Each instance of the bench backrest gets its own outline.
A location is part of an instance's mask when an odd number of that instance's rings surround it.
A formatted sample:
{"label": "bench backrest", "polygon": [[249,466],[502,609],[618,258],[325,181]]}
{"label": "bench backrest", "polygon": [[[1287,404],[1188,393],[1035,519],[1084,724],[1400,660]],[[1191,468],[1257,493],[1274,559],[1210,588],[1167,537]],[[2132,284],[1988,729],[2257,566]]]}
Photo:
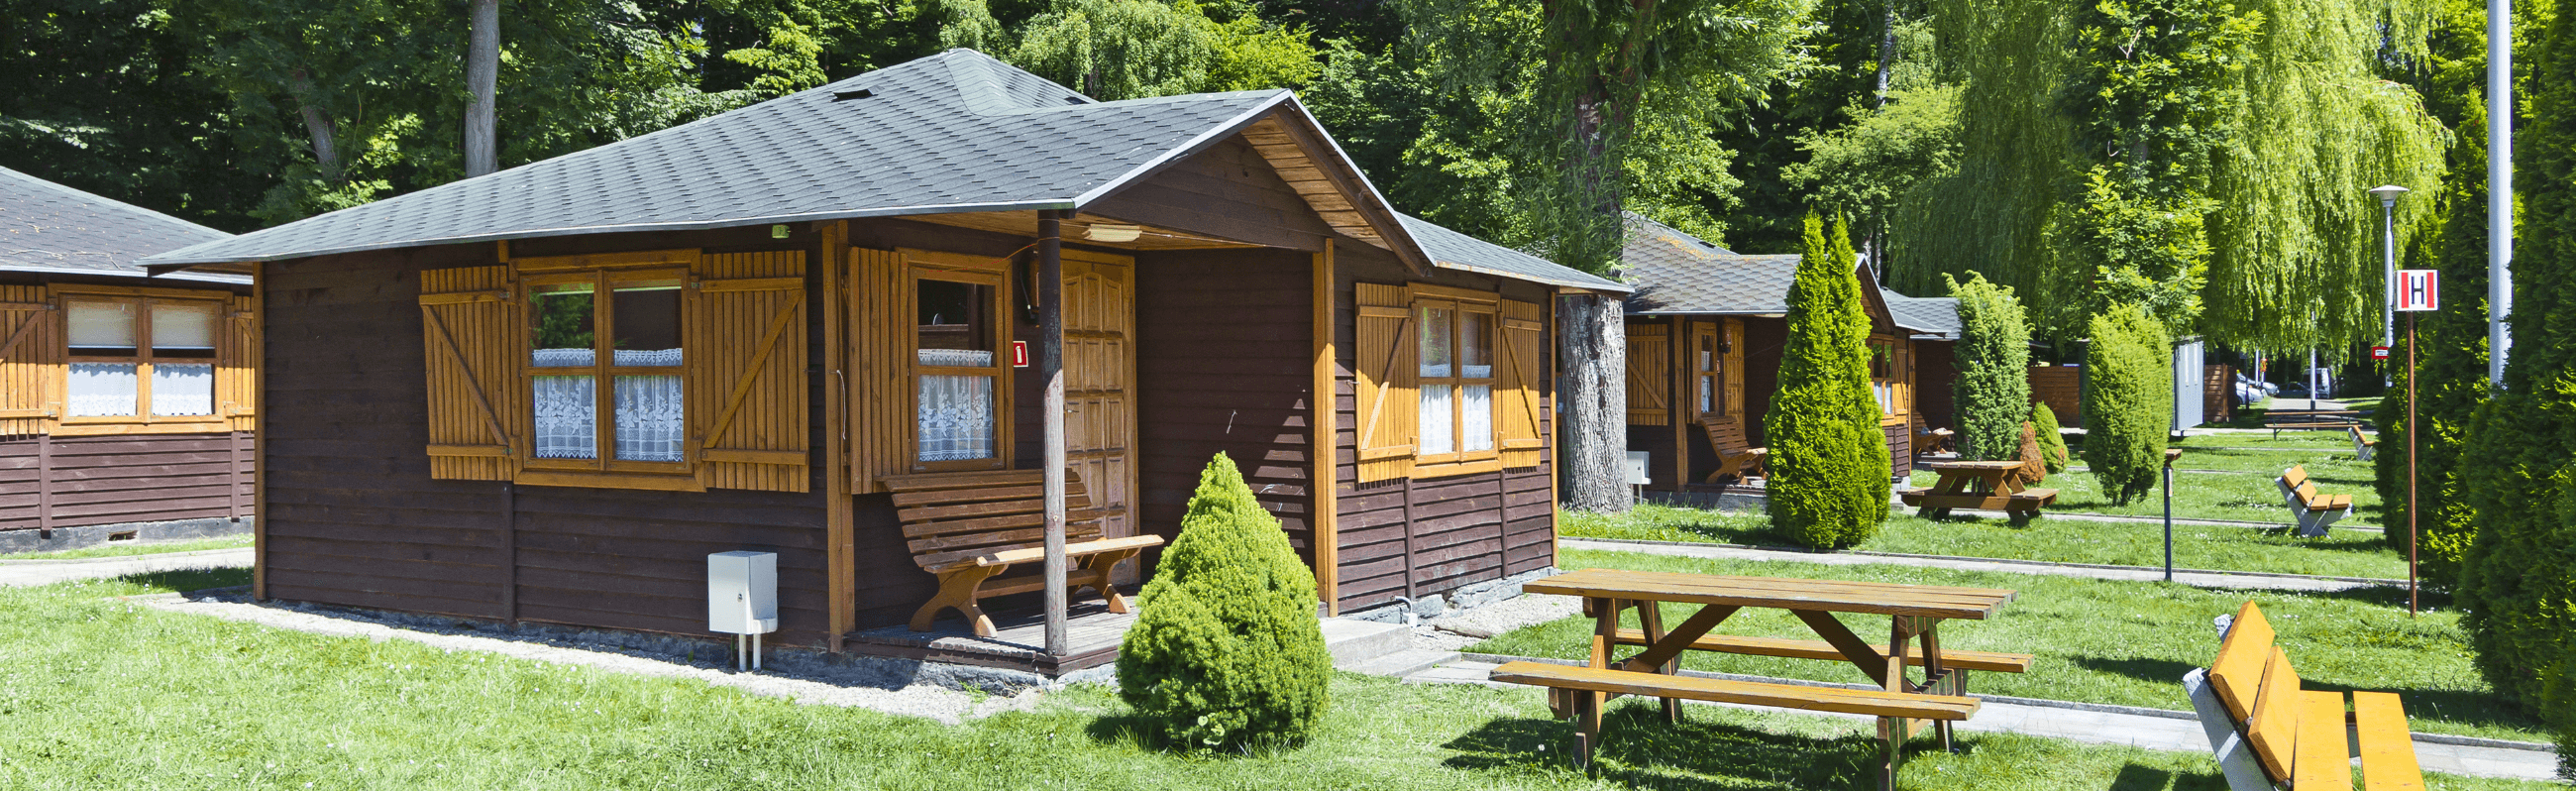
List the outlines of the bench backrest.
{"label": "bench backrest", "polygon": [[2275,643],[2275,633],[2256,604],[2250,600],[2241,607],[2208,674],[2211,685],[2230,716],[2239,725],[2267,773],[2277,782],[2289,779],[2299,714],[2298,700],[2301,683],[2284,652]]}
{"label": "bench backrest", "polygon": [[2299,465],[2284,470],[2278,481],[2286,493],[2295,497],[2301,506],[2315,500],[2316,491],[2313,483],[2304,471],[2304,465]]}
{"label": "bench backrest", "polygon": [[2347,431],[2351,438],[2357,442],[2366,442],[2367,440],[2358,424],[2347,426]]}
{"label": "bench backrest", "polygon": [[[882,478],[892,495],[908,546],[918,564],[929,570],[989,552],[1043,545],[1044,506],[1042,473],[1036,469],[890,476]],[[1087,494],[1077,473],[1066,471],[1067,540],[1097,539],[1102,531],[1099,515],[1091,512]]]}
{"label": "bench backrest", "polygon": [[1737,417],[1728,419],[1706,420],[1702,422],[1712,447],[1721,454],[1735,453],[1751,449],[1743,424]]}

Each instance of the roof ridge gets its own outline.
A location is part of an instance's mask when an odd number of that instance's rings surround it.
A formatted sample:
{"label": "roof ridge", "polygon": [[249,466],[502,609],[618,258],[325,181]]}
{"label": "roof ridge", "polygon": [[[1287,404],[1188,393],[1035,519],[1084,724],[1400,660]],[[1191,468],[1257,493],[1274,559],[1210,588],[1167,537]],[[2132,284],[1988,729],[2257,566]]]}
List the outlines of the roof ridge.
{"label": "roof ridge", "polygon": [[37,188],[82,200],[100,203],[127,211],[154,220],[214,234],[221,238],[230,238],[233,234],[172,215],[75,188],[6,167],[0,165],[0,174],[14,177]]}

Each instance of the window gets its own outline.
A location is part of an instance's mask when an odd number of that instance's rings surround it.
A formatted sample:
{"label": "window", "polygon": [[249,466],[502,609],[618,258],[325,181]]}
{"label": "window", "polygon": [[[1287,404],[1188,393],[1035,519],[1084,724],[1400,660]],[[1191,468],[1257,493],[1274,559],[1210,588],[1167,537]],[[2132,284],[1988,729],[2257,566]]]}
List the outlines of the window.
{"label": "window", "polygon": [[1909,360],[1903,346],[1897,341],[1873,338],[1869,343],[1870,355],[1870,374],[1873,392],[1884,420],[1893,421],[1909,412],[1910,384]]}
{"label": "window", "polygon": [[103,419],[86,422],[127,422],[177,418],[182,423],[216,419],[215,387],[217,343],[225,306],[220,301],[171,299],[106,299],[77,296],[65,299],[69,361],[65,392],[65,417]]}
{"label": "window", "polygon": [[688,249],[522,258],[503,265],[427,271],[420,277],[427,370],[431,477],[458,480],[507,480],[538,485],[675,490],[729,488],[801,492],[810,489],[803,254],[794,250],[701,255]]}
{"label": "window", "polygon": [[1722,416],[1728,413],[1728,405],[1724,386],[1725,380],[1724,362],[1727,351],[1719,339],[1719,325],[1713,322],[1699,322],[1692,325],[1693,350],[1690,360],[1696,412],[1700,417]]}
{"label": "window", "polygon": [[1001,358],[1002,285],[999,278],[972,273],[924,271],[914,278],[916,470],[997,468],[1002,466],[997,388],[1003,383],[1007,361]]}
{"label": "window", "polygon": [[1543,378],[1541,310],[1537,304],[1502,300],[1495,294],[1429,285],[1393,286],[1359,283],[1360,459],[1363,482],[1406,475],[1432,477],[1538,464],[1543,447],[1540,384]]}

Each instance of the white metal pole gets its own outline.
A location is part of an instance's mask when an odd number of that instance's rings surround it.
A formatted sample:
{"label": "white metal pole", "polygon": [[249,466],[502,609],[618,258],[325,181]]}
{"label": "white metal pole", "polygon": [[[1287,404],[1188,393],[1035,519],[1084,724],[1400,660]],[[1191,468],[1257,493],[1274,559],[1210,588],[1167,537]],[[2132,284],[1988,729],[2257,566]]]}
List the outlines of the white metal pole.
{"label": "white metal pole", "polygon": [[2501,388],[2510,345],[2507,329],[2512,297],[2510,265],[2512,256],[2513,216],[2511,124],[2513,109],[2511,98],[2511,0],[2487,0],[2487,28],[2489,63],[2487,78],[2489,270],[2489,373],[2491,384]]}
{"label": "white metal pole", "polygon": [[2393,348],[2394,308],[2396,297],[2393,226],[2393,212],[2394,196],[2382,197],[2383,209],[2383,336],[2380,346]]}

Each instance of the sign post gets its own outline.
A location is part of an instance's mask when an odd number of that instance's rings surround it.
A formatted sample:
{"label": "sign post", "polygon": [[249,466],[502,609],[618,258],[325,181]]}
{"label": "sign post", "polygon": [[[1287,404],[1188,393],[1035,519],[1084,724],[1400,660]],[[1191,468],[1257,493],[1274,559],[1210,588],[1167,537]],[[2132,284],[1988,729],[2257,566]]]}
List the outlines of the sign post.
{"label": "sign post", "polygon": [[2408,375],[2406,439],[2407,445],[2407,494],[2409,553],[2409,608],[2411,617],[2419,613],[2419,590],[2417,564],[2420,554],[2420,534],[2418,530],[2417,461],[2418,438],[2417,419],[2417,313],[2438,309],[2438,270],[2399,270],[2398,275],[2395,311],[2408,313],[2407,354]]}

